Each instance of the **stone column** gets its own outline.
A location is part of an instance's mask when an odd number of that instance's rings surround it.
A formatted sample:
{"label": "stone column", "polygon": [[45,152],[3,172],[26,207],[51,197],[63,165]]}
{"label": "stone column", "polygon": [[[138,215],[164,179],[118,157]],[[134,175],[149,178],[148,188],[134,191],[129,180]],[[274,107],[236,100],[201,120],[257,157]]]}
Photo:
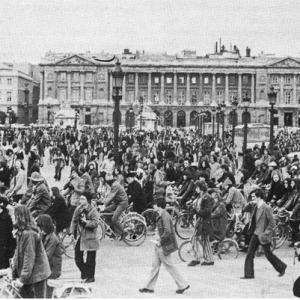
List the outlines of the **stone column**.
{"label": "stone column", "polygon": [[191,105],[190,96],[191,98],[190,91],[190,73],[187,73],[187,79],[186,94],[187,94],[186,97],[186,105],[190,106]]}
{"label": "stone column", "polygon": [[84,93],[84,72],[82,72],[84,71],[80,72],[80,101],[84,101],[85,98]]}
{"label": "stone column", "polygon": [[212,99],[211,97],[212,101],[210,102],[215,103],[220,104],[218,103],[217,103],[216,98],[216,74],[214,73],[212,73]]}
{"label": "stone column", "polygon": [[297,105],[297,75],[295,74],[293,74],[293,98],[292,105]]}
{"label": "stone column", "polygon": [[111,103],[113,99],[112,100],[113,90],[113,80],[112,73],[109,74],[110,79],[109,92],[108,102]]}
{"label": "stone column", "polygon": [[163,105],[165,104],[164,99],[164,73],[161,73],[161,88],[160,99],[160,103],[158,104]]}
{"label": "stone column", "polygon": [[125,105],[126,103],[126,76],[124,72],[124,75],[122,85],[122,98],[121,103]]}
{"label": "stone column", "polygon": [[138,103],[139,103],[138,90],[138,77],[139,73],[137,71],[135,74],[135,102]]}
{"label": "stone column", "polygon": [[72,99],[71,90],[71,72],[68,72],[67,75],[67,83],[68,95],[67,100],[68,98],[67,102],[70,103]]}
{"label": "stone column", "polygon": [[174,83],[173,90],[173,105],[178,105],[178,101],[177,88],[177,72],[175,71],[173,75],[174,82],[173,85]]}
{"label": "stone column", "polygon": [[227,72],[225,75],[225,102],[226,106],[230,106],[231,105],[229,99],[229,75]]}
{"label": "stone column", "polygon": [[44,77],[44,72],[41,72],[41,77],[40,92],[40,100],[44,99],[44,83],[45,77],[44,79],[45,75]]}
{"label": "stone column", "polygon": [[199,73],[199,99],[198,103],[199,105],[202,101],[202,104],[204,100],[203,97],[203,74],[201,73]]}
{"label": "stone column", "polygon": [[242,102],[242,74],[240,73],[238,73],[238,101],[240,105]]}
{"label": "stone column", "polygon": [[152,90],[151,92],[152,86],[151,79],[152,73],[150,72],[148,72],[148,98],[147,102],[150,104],[152,104],[152,101],[153,103],[151,96],[152,98],[152,92],[151,94]]}
{"label": "stone column", "polygon": [[254,85],[255,81],[255,74],[251,74],[251,103],[255,103],[256,102],[255,99],[255,83]]}
{"label": "stone column", "polygon": [[281,74],[280,81],[280,96],[278,100],[278,104],[280,104],[284,103],[284,74]]}

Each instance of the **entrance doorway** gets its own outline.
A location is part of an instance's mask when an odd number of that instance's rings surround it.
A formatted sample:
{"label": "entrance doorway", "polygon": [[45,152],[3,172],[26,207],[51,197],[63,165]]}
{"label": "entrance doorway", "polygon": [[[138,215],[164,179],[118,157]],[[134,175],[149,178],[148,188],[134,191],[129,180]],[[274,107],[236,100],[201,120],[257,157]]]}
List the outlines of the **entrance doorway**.
{"label": "entrance doorway", "polygon": [[284,115],[284,126],[291,127],[293,126],[293,113],[291,112],[285,112]]}
{"label": "entrance doorway", "polygon": [[184,111],[179,111],[177,115],[177,126],[178,128],[183,127],[187,126],[186,125],[186,116]]}
{"label": "entrance doorway", "polygon": [[90,125],[91,125],[91,115],[85,115],[85,124]]}

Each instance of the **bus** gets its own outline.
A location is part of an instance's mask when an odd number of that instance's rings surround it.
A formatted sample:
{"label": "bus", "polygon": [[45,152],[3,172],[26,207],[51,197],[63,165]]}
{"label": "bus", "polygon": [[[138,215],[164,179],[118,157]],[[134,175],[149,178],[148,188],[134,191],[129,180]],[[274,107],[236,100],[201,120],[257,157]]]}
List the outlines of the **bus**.
{"label": "bus", "polygon": [[[263,141],[267,147],[270,140],[270,126],[263,123],[250,123],[248,124],[247,133],[247,148],[253,148],[257,143],[260,147],[262,143]],[[243,153],[244,131],[244,123],[243,125],[239,125],[235,127],[235,143],[237,146],[238,153],[241,154]]]}

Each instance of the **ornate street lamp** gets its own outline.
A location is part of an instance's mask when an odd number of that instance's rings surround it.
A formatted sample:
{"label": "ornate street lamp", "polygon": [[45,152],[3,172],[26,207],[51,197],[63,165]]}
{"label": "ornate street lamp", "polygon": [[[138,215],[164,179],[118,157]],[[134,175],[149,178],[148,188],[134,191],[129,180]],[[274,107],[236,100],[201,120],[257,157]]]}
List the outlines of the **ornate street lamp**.
{"label": "ornate street lamp", "polygon": [[77,109],[76,108],[75,113],[74,128],[76,132],[77,129],[77,124],[79,117],[79,109]]}
{"label": "ornate street lamp", "polygon": [[224,144],[225,133],[224,135],[225,127],[225,115],[226,105],[227,104],[224,103],[220,104],[221,111],[222,121],[222,141]]}
{"label": "ornate street lamp", "polygon": [[140,113],[140,130],[142,130],[142,116],[144,104],[144,98],[142,96],[139,98],[140,108],[141,106]]}
{"label": "ornate street lamp", "polygon": [[50,120],[51,110],[50,112],[51,107],[50,103],[48,103],[47,108],[47,112],[48,118],[47,116],[48,120],[47,118],[48,121],[48,124],[50,124]]}
{"label": "ornate street lamp", "polygon": [[232,114],[232,143],[234,146],[235,134],[235,126],[237,125],[236,122],[237,117],[236,119],[237,114],[236,112],[238,104],[237,98],[234,98],[234,99],[231,104],[232,104],[233,113]]}
{"label": "ornate street lamp", "polygon": [[274,139],[274,105],[276,104],[277,92],[274,91],[274,87],[272,86],[271,86],[269,94],[268,92],[269,103],[271,107],[270,112],[270,138],[269,149],[271,153],[273,153]]}
{"label": "ornate street lamp", "polygon": [[129,123],[130,121],[129,125],[130,129],[130,133],[132,133],[132,129],[133,117],[134,112],[133,107],[130,107],[128,114],[129,116]]}
{"label": "ornate street lamp", "polygon": [[244,122],[245,122],[244,127],[244,138],[243,149],[243,153],[246,154],[247,146],[247,140],[248,122],[248,109],[250,105],[251,101],[251,99],[248,95],[248,93],[247,92],[243,98],[243,105],[245,109],[245,113]]}
{"label": "ornate street lamp", "polygon": [[112,76],[113,80],[112,84],[113,88],[113,99],[115,103],[114,110],[114,156],[115,162],[118,167],[119,164],[119,120],[120,112],[119,108],[120,104],[120,100],[122,99],[122,87],[123,83],[124,73],[121,67],[121,64],[117,58],[117,60],[116,65],[114,70],[112,72]]}
{"label": "ornate street lamp", "polygon": [[200,133],[202,134],[203,132],[203,138],[205,134],[205,124],[204,119],[206,116],[206,115],[205,111],[201,111],[199,114],[202,126],[202,131],[204,131]]}
{"label": "ornate street lamp", "polygon": [[12,108],[11,107],[7,107],[7,112],[8,116],[9,120],[8,118],[9,122],[9,126],[10,125],[12,120],[11,121]]}
{"label": "ornate street lamp", "polygon": [[215,106],[212,106],[212,122],[213,120],[212,124],[213,122],[212,127],[212,134],[214,140],[215,137],[215,119],[217,110]]}
{"label": "ornate street lamp", "polygon": [[29,125],[29,92],[28,85],[30,84],[26,83],[25,82],[25,87],[24,91],[25,99],[23,106],[24,106],[25,122],[24,121],[26,127],[27,126]]}
{"label": "ornate street lamp", "polygon": [[218,105],[216,109],[217,111],[216,115],[217,123],[217,143],[219,140],[219,133],[220,119],[221,111],[221,107]]}

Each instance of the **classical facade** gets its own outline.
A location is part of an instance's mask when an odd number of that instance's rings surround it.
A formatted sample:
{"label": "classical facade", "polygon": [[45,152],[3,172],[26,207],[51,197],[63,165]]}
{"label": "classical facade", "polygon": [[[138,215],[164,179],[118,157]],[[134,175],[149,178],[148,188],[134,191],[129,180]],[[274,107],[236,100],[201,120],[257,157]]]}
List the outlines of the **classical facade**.
{"label": "classical facade", "polygon": [[23,124],[36,123],[38,119],[39,85],[39,72],[37,66],[26,63],[21,64],[13,63],[1,63],[0,68],[0,124],[9,123],[8,112],[9,110],[11,115],[9,122]]}
{"label": "classical facade", "polygon": [[[269,123],[270,119],[268,93],[272,85],[277,93],[277,98],[275,118],[275,124],[282,126],[299,126],[300,85],[300,60],[291,57],[281,58],[265,56],[251,56],[249,48],[245,57],[241,57],[238,51],[226,51],[223,47],[221,51],[199,58],[194,51],[185,51],[179,55],[131,53],[127,50],[117,56],[120,60],[122,69],[125,73],[122,91],[123,96],[120,104],[121,118],[121,124],[129,126],[130,121],[129,108],[133,108],[135,117],[140,113],[140,103],[147,104],[157,114],[164,125],[177,127],[194,125],[196,115],[201,111],[206,110],[209,122],[211,107],[221,103],[226,103],[225,118],[225,123],[228,129],[232,121],[232,110],[231,103],[235,98],[240,102],[237,110],[238,124],[242,123],[244,111],[242,101],[246,93],[251,99],[248,117],[252,123],[257,122]],[[95,54],[57,54],[49,52],[40,65],[41,71],[41,83],[39,109],[39,123],[45,123],[49,114],[53,117],[55,112],[65,108],[78,109],[80,118],[79,123],[84,124],[110,125],[113,121],[114,103],[112,97],[112,72],[115,64],[101,62],[97,60],[110,58],[114,55]]]}

